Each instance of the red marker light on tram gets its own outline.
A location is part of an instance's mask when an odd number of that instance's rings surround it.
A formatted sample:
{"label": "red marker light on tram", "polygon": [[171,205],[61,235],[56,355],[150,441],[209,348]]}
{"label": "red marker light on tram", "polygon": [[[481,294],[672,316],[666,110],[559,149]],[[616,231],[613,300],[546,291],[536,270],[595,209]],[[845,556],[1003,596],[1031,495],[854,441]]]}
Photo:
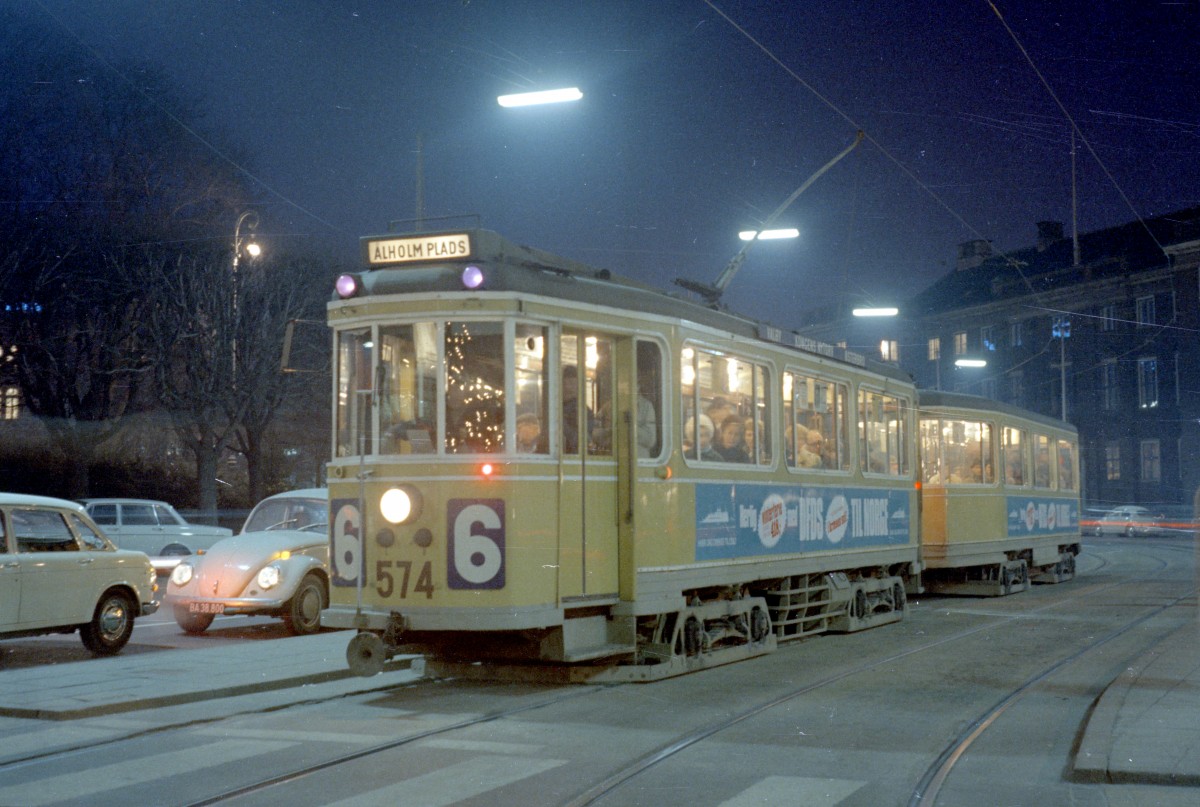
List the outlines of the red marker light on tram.
{"label": "red marker light on tram", "polygon": [[491,463],[485,463],[480,466],[480,474],[485,477],[491,477],[495,471],[495,466]]}
{"label": "red marker light on tram", "polygon": [[354,275],[344,274],[338,277],[335,283],[335,288],[336,292],[340,298],[345,299],[355,296],[360,290],[358,279]]}
{"label": "red marker light on tram", "polygon": [[474,265],[469,265],[463,271],[461,277],[462,282],[465,288],[472,290],[480,288],[483,284],[485,278],[482,269]]}

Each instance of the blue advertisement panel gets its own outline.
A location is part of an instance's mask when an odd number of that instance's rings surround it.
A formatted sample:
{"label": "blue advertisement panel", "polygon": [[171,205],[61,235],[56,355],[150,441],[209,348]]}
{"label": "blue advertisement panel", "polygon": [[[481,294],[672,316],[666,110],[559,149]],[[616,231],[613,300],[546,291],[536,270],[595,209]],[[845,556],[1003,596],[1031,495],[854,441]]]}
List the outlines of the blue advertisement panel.
{"label": "blue advertisement panel", "polygon": [[1068,531],[1079,531],[1079,503],[1077,499],[1066,499],[1058,497],[1027,495],[1027,496],[1006,496],[1007,524],[1008,536],[1043,535]]}
{"label": "blue advertisement panel", "polygon": [[696,484],[696,560],[711,560],[853,548],[907,545],[910,533],[909,491],[831,486],[814,487],[758,484]]}

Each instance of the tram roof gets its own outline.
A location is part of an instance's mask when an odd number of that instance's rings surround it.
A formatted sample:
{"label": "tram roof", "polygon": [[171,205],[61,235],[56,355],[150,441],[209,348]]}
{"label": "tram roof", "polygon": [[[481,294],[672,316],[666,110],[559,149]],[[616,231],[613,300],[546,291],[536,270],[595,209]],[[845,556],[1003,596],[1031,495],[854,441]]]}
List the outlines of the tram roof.
{"label": "tram roof", "polygon": [[941,407],[967,409],[1004,414],[1043,425],[1054,429],[1077,433],[1076,427],[1069,422],[1053,418],[1003,402],[984,397],[960,393],[922,389],[918,393],[918,406],[921,411],[929,407]]}
{"label": "tram roof", "polygon": [[[497,292],[518,293],[645,313],[707,326],[737,335],[833,359],[911,384],[911,377],[896,367],[869,359],[861,354],[807,337],[789,330],[695,302],[622,275],[507,240],[492,230],[472,228],[450,232],[375,235],[361,238],[363,257],[368,269],[360,274],[364,291],[370,295],[440,292],[464,293],[460,272],[471,263],[485,269],[486,282],[476,293]],[[461,256],[392,262],[372,258],[372,250],[378,243],[466,233],[471,240],[469,253]]]}

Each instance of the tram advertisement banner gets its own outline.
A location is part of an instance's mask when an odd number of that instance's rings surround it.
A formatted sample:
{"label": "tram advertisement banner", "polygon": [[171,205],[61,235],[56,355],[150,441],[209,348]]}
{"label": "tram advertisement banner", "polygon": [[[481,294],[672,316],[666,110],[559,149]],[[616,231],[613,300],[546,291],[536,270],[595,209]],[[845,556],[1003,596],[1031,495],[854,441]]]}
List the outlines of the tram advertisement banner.
{"label": "tram advertisement banner", "polygon": [[1008,536],[1029,535],[1044,535],[1066,531],[1077,531],[1079,527],[1079,503],[1077,499],[1066,499],[1055,497],[1007,496],[1006,501]]}
{"label": "tram advertisement banner", "polygon": [[910,539],[909,491],[874,488],[826,487],[800,487],[758,484],[703,484],[696,484],[696,560],[715,560],[767,554],[787,554],[849,548],[907,545]]}

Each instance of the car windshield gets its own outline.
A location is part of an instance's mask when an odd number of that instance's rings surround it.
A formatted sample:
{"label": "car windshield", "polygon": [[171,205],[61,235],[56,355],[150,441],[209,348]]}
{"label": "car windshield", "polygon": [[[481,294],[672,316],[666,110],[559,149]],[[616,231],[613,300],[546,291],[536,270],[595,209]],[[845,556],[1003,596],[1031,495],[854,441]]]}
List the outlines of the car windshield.
{"label": "car windshield", "polygon": [[328,506],[326,501],[320,499],[304,498],[282,498],[263,501],[258,505],[249,517],[242,531],[243,533],[272,530],[289,530],[322,531],[328,526]]}

